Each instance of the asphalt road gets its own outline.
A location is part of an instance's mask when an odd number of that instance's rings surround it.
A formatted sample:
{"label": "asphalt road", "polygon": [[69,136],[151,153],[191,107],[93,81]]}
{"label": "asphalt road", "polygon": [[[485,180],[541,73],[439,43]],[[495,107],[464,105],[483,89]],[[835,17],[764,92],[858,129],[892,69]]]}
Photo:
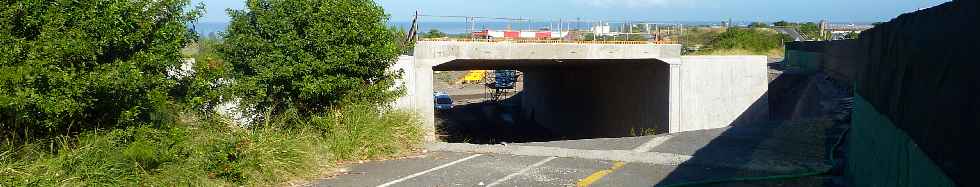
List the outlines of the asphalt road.
{"label": "asphalt road", "polygon": [[781,33],[789,35],[792,38],[796,41],[804,41],[805,39],[796,29],[792,28],[773,28],[777,31]]}
{"label": "asphalt road", "polygon": [[[488,145],[439,143],[428,144],[428,154],[406,159],[372,162],[350,166],[343,174],[332,178],[319,180],[309,186],[536,186],[663,186],[694,181],[793,174],[830,168],[827,160],[829,151],[845,128],[826,120],[794,123],[765,124],[652,136],[638,137]],[[831,176],[813,176],[786,180],[758,181],[714,184],[708,186],[835,186]]]}

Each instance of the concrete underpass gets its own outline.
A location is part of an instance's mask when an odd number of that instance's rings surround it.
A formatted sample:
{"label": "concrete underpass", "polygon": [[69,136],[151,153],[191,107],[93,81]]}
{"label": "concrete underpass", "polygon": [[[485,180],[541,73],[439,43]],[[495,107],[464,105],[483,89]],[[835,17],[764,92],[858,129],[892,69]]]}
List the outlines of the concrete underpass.
{"label": "concrete underpass", "polygon": [[425,128],[429,133],[428,140],[437,142],[433,102],[433,71],[442,71],[514,69],[523,72],[524,89],[520,92],[519,117],[530,120],[564,139],[636,136],[638,132],[672,133],[717,128],[766,119],[768,105],[765,96],[767,89],[767,75],[766,56],[680,56],[680,45],[664,44],[491,43],[487,42],[420,42],[416,45],[414,57],[401,58],[396,67],[405,72],[403,82],[408,94],[396,105],[418,111],[423,115]]}

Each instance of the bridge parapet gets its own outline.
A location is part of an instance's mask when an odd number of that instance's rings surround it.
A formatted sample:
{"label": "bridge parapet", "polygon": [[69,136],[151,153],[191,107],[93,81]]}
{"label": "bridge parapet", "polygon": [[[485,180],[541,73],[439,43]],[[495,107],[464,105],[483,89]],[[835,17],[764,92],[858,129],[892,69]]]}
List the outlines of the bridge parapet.
{"label": "bridge parapet", "polygon": [[[529,43],[507,42],[478,42],[456,41],[419,41],[415,47],[415,56],[418,62],[426,59],[547,59],[673,59],[680,58],[681,44],[629,44],[625,43],[621,44],[609,43],[602,44],[590,43]],[[435,62],[430,65],[434,66],[448,61],[439,60],[443,62]]]}
{"label": "bridge parapet", "polygon": [[525,39],[470,39],[448,38],[426,38],[424,39],[420,39],[420,41],[437,41],[460,42],[471,42],[494,43],[559,43],[582,44],[629,44],[638,45],[661,44],[680,44],[674,41],[580,41],[558,40]]}

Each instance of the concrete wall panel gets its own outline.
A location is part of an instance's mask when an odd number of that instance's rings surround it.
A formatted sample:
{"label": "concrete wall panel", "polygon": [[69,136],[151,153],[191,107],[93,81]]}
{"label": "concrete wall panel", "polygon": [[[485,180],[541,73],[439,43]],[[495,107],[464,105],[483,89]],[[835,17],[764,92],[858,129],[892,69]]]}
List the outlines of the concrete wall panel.
{"label": "concrete wall panel", "polygon": [[[555,44],[463,42],[419,42],[415,47],[414,75],[409,77],[414,87],[408,86],[413,107],[424,116],[425,128],[429,133],[427,140],[434,141],[434,122],[432,102],[432,73],[435,66],[463,68],[494,67],[492,63],[509,63],[511,67],[525,71],[524,115],[568,137],[615,137],[635,135],[639,132],[652,129],[659,133],[688,131],[723,127],[734,124],[764,119],[767,106],[764,95],[767,89],[767,69],[766,58],[762,56],[698,57],[680,57],[680,45]],[[539,60],[534,63],[495,62],[479,60]],[[438,66],[450,62],[468,64],[449,66]],[[575,63],[567,63],[561,60],[579,60]],[[487,63],[471,67],[468,63]],[[581,60],[596,60],[596,63],[586,63]],[[539,59],[554,59],[554,61],[543,61]],[[545,67],[540,63],[553,63]],[[474,61],[454,61],[458,59]],[[624,61],[615,59],[633,59]]]}
{"label": "concrete wall panel", "polygon": [[740,123],[750,123],[767,119],[768,107],[768,102],[765,96],[768,87],[767,62],[765,56],[684,56],[682,60],[682,64],[680,68],[680,123],[677,128],[672,128],[672,132],[677,132],[706,129],[719,128]]}

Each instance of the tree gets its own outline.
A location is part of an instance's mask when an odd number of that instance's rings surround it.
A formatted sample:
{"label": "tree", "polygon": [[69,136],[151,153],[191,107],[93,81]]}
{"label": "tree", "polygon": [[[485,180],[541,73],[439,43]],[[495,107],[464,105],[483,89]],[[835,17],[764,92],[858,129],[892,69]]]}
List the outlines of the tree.
{"label": "tree", "polygon": [[766,28],[770,26],[766,23],[760,22],[753,22],[748,26],[751,28]]}
{"label": "tree", "polygon": [[168,77],[167,72],[181,62],[180,48],[190,41],[190,33],[186,26],[200,15],[200,8],[186,12],[189,0],[162,0],[158,1],[5,1],[0,7],[0,70],[0,108],[0,139],[30,136],[41,139],[46,136],[72,134],[81,130],[97,128],[111,128],[147,124],[158,124],[168,118],[163,106],[167,101],[176,81]]}
{"label": "tree", "polygon": [[788,27],[797,25],[796,23],[786,22],[788,21],[784,21],[780,20],[782,21],[778,21],[772,24],[775,26],[778,27]]}
{"label": "tree", "polygon": [[385,102],[393,98],[396,92],[390,91],[393,81],[397,76],[386,71],[395,61],[400,52],[395,32],[386,25],[387,17],[381,7],[371,0],[248,0],[244,10],[232,10],[228,12],[232,19],[225,37],[224,47],[219,50],[222,55],[233,67],[236,93],[243,98],[243,105],[254,108],[256,113],[273,115],[261,116],[267,119],[288,111],[295,111],[302,116],[326,111],[330,108],[348,102]]}
{"label": "tree", "polygon": [[423,38],[442,38],[447,37],[447,34],[437,29],[431,29],[431,30],[427,32],[422,35]]}
{"label": "tree", "polygon": [[801,24],[799,27],[799,31],[809,39],[814,40],[818,40],[822,39],[821,36],[823,31],[821,31],[819,26],[815,23],[811,22],[806,22],[808,23]]}
{"label": "tree", "polygon": [[860,35],[860,33],[852,31],[853,32],[850,32],[843,38],[848,39],[858,39]]}

